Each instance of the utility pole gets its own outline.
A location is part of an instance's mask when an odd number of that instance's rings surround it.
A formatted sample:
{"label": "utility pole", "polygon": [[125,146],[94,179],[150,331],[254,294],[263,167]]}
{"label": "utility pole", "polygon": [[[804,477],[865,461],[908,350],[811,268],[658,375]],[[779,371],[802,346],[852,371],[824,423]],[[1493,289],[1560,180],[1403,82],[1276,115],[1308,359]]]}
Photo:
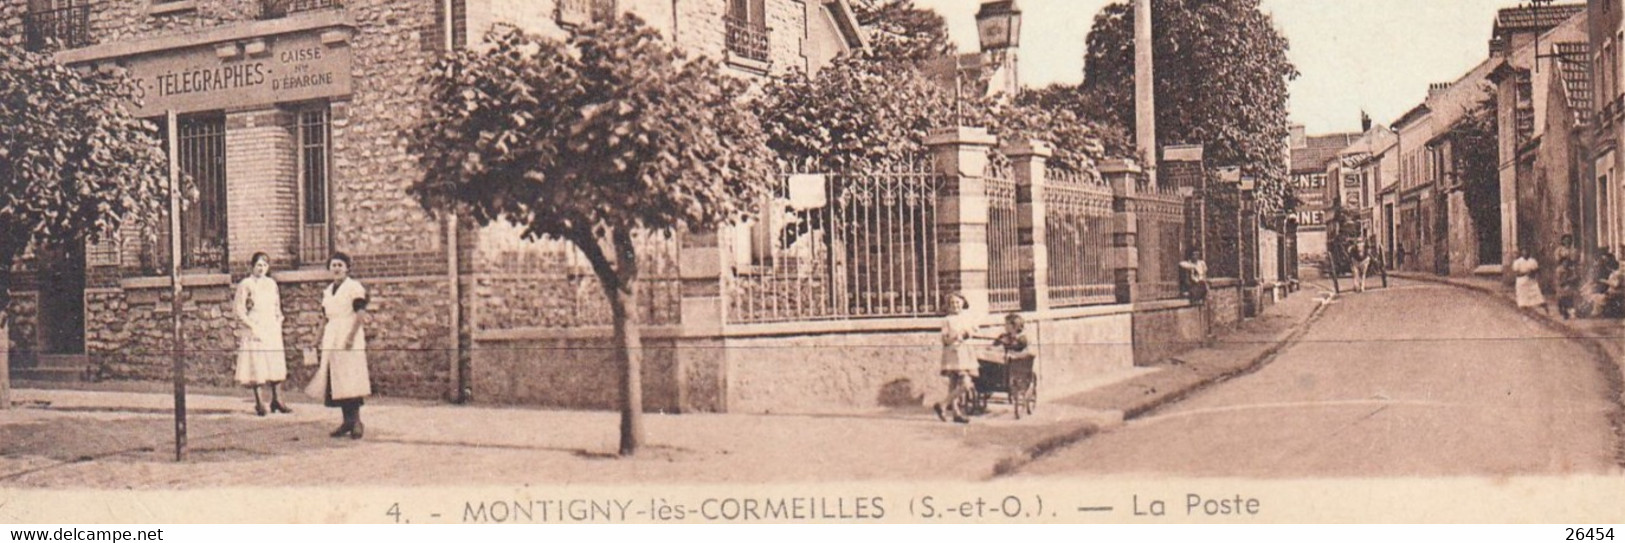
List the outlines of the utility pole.
{"label": "utility pole", "polygon": [[177,463],[185,460],[187,439],[185,363],[183,349],[184,342],[181,334],[182,288],[180,277],[181,244],[180,239],[180,167],[178,159],[178,143],[179,135],[177,115],[172,109],[166,112],[167,150],[169,160],[170,200],[169,216],[170,260],[170,272],[172,300],[171,322],[172,328],[172,371],[174,395],[175,425],[175,455]]}
{"label": "utility pole", "polygon": [[1134,0],[1135,102],[1136,126],[1136,148],[1148,163],[1143,168],[1152,186],[1156,186],[1159,155],[1156,134],[1156,123],[1154,67],[1154,42],[1153,37],[1151,0]]}

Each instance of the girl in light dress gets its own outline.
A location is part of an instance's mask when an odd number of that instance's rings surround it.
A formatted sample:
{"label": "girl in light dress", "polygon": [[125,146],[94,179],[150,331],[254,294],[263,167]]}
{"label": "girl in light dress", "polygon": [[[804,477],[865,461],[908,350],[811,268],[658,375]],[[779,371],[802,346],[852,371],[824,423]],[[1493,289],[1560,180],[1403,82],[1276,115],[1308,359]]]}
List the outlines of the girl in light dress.
{"label": "girl in light dress", "polygon": [[[234,302],[234,312],[242,327],[235,376],[236,382],[253,390],[256,415],[265,416],[268,412],[289,413],[293,412],[279,400],[279,386],[287,377],[282,328],[284,320],[277,283],[269,277],[270,263],[267,253],[259,252],[252,255],[250,275],[242,280],[237,287]],[[261,387],[270,389],[270,403],[268,408],[262,397]]]}
{"label": "girl in light dress", "polygon": [[968,423],[963,403],[957,400],[974,389],[973,378],[978,372],[978,361],[973,348],[967,341],[976,335],[977,326],[976,317],[968,312],[968,302],[960,293],[949,294],[946,300],[946,314],[941,333],[942,348],[940,356],[940,372],[948,380],[948,394],[943,401],[935,404],[933,408],[939,419],[946,421],[951,414],[953,422]]}

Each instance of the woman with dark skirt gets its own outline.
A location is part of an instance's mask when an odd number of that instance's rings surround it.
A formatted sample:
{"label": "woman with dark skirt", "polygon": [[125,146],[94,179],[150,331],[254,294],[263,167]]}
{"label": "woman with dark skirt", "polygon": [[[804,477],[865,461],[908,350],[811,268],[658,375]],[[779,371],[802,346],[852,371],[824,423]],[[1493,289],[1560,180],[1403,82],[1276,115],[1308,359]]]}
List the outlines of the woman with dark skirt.
{"label": "woman with dark skirt", "polygon": [[345,253],[335,253],[328,263],[334,278],[333,284],[323,290],[322,303],[327,322],[323,331],[318,369],[306,390],[311,396],[323,398],[327,407],[340,407],[343,418],[342,425],[329,435],[336,438],[347,437],[362,439],[364,428],[359,415],[365,397],[372,394],[366,356],[366,340],[362,325],[367,305],[367,294],[365,288],[349,275],[353,263]]}

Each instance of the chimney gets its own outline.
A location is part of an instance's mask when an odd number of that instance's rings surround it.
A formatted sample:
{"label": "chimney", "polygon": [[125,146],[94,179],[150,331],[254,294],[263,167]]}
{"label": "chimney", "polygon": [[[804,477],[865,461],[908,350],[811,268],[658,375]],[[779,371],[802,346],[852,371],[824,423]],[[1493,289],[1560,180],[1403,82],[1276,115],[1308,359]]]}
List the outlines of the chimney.
{"label": "chimney", "polygon": [[1299,149],[1307,147],[1307,139],[1305,126],[1300,124],[1294,124],[1289,126],[1290,134],[1289,144],[1290,148]]}
{"label": "chimney", "polygon": [[1362,111],[1361,114],[1361,133],[1363,134],[1370,131],[1372,126],[1372,120],[1366,112]]}
{"label": "chimney", "polygon": [[1449,89],[1451,85],[1450,83],[1435,83],[1429,85],[1428,98],[1431,99]]}

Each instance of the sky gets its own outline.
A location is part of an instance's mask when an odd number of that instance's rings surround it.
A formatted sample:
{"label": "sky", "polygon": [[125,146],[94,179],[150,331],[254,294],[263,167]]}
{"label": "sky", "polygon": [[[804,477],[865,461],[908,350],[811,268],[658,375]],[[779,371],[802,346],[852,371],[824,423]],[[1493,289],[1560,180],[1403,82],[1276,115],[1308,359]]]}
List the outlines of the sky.
{"label": "sky", "polygon": [[[1518,6],[1518,0],[1263,0],[1264,7],[1291,44],[1289,56],[1302,75],[1290,85],[1292,122],[1304,124],[1310,134],[1359,131],[1360,111],[1367,111],[1376,123],[1389,123],[1422,101],[1430,83],[1452,82],[1486,59],[1491,28],[1498,9]],[[1086,36],[1098,11],[1107,0],[1019,0],[1023,15],[1020,75],[1027,86],[1040,86],[1055,82],[1075,83],[1081,80]],[[961,49],[972,50],[977,46],[974,16],[981,0],[915,0],[917,5],[934,9],[946,17],[954,39]]]}

